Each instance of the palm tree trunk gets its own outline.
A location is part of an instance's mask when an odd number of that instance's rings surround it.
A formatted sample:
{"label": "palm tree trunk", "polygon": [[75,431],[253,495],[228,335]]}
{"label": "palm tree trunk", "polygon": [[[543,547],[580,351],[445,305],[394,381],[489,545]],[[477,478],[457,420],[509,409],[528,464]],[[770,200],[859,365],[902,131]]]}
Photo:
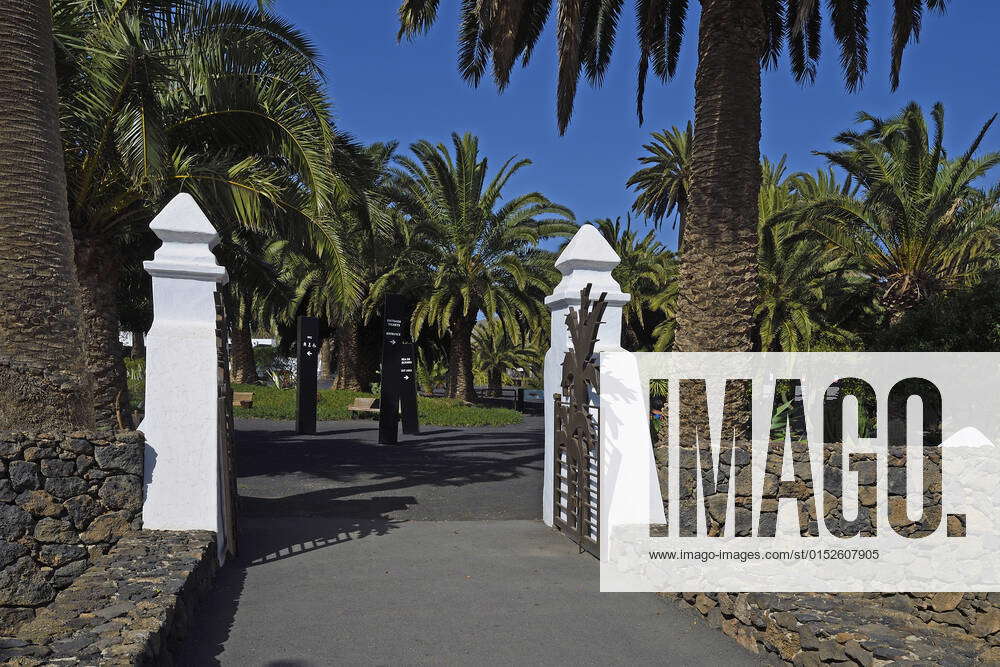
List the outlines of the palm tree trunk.
{"label": "palm tree trunk", "polygon": [[371,383],[371,367],[364,355],[360,339],[360,324],[355,318],[347,318],[337,329],[336,335],[337,341],[337,376],[333,388],[354,391],[367,391]]}
{"label": "palm tree trunk", "polygon": [[334,372],[333,363],[333,342],[331,338],[327,337],[322,340],[319,355],[319,378],[325,380],[330,380],[333,376]]}
{"label": "palm tree trunk", "polygon": [[475,323],[475,312],[471,317],[459,314],[454,317],[450,328],[451,340],[450,359],[451,363],[452,383],[450,396],[474,403],[476,397],[473,372],[472,333]]}
{"label": "palm tree trunk", "polygon": [[39,0],[3,0],[0,4],[0,107],[5,115],[0,125],[0,430],[16,427],[87,428],[93,425],[92,391],[84,357],[79,289],[73,262],[73,244],[68,212],[63,149],[60,138],[50,3]]}
{"label": "palm tree trunk", "polygon": [[500,398],[502,391],[502,375],[500,369],[495,369],[488,372],[489,380],[489,393],[494,397]]}
{"label": "palm tree trunk", "polygon": [[146,348],[144,338],[144,332],[140,330],[132,332],[132,347],[130,355],[132,359],[144,359],[146,355]]}
{"label": "palm tree trunk", "polygon": [[455,398],[456,380],[456,368],[455,353],[456,347],[449,343],[448,362],[448,369],[445,384],[445,395],[450,398]]}
{"label": "palm tree trunk", "polygon": [[88,368],[93,379],[93,400],[96,425],[100,428],[133,428],[122,346],[120,341],[117,293],[121,260],[113,241],[96,237],[80,237],[75,240],[75,255],[80,287],[85,349]]}
{"label": "palm tree trunk", "polygon": [[259,380],[254,357],[252,337],[252,330],[248,315],[237,313],[230,331],[231,346],[232,382],[236,384],[257,384]]}
{"label": "palm tree trunk", "polygon": [[[754,346],[754,314],[757,287],[756,266],[758,195],[760,186],[759,145],[761,130],[761,91],[760,60],[765,24],[761,3],[742,0],[703,0],[699,33],[699,56],[695,85],[695,128],[692,146],[692,178],[684,224],[675,349],[681,351],[751,351]],[[727,413],[738,421],[741,432],[749,423],[749,411],[727,406]]]}
{"label": "palm tree trunk", "polygon": [[675,348],[681,351],[751,351],[756,289],[756,262],[758,195],[761,181],[759,159],[761,86],[759,61],[764,31],[764,19],[760,3],[737,0],[705,0],[702,5],[696,86],[695,127],[692,149],[692,179],[685,225]]}
{"label": "palm tree trunk", "polygon": [[909,312],[915,308],[922,300],[919,292],[915,289],[905,290],[895,290],[883,292],[880,301],[886,313],[886,320],[890,326],[898,324],[905,316]]}

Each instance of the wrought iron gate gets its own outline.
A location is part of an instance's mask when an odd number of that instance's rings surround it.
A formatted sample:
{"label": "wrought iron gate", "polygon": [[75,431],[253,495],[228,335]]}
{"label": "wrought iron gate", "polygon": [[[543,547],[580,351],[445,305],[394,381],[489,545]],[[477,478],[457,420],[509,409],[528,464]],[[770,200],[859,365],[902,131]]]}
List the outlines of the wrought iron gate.
{"label": "wrought iron gate", "polygon": [[216,327],[218,358],[218,430],[219,435],[218,452],[220,498],[225,532],[225,540],[224,551],[229,558],[235,556],[237,551],[237,496],[233,446],[234,441],[233,396],[230,380],[229,347],[229,332],[224,294],[221,290],[215,292],[216,316]]}
{"label": "wrought iron gate", "polygon": [[599,503],[600,415],[593,399],[599,391],[599,375],[594,353],[599,328],[606,306],[604,293],[595,302],[590,299],[591,284],[581,291],[581,304],[579,312],[571,308],[566,321],[572,343],[562,362],[562,393],[554,395],[554,525],[587,552],[599,556]]}

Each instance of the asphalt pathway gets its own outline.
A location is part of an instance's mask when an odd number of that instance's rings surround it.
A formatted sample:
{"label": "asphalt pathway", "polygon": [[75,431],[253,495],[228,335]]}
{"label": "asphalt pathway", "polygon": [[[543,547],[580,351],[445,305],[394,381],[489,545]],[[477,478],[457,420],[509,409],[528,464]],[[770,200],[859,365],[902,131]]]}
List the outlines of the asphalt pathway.
{"label": "asphalt pathway", "polygon": [[369,421],[320,423],[318,436],[297,436],[288,422],[240,421],[237,425],[237,468],[240,499],[240,556],[220,571],[211,598],[204,603],[177,663],[184,665],[259,665],[278,666],[443,664],[448,665],[610,665],[627,664],[756,665],[754,658],[695,614],[650,594],[600,594],[597,561],[540,521],[542,453],[541,418],[528,418],[522,426],[495,428],[426,428],[419,437],[404,437],[397,447],[378,446],[376,425]]}

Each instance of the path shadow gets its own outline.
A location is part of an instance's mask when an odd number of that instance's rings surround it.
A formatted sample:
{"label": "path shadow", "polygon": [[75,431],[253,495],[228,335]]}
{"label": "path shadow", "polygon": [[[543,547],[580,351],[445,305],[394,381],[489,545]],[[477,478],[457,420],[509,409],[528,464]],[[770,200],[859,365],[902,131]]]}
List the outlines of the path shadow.
{"label": "path shadow", "polygon": [[231,562],[223,566],[216,575],[210,593],[200,601],[195,614],[195,620],[190,626],[183,642],[174,644],[172,648],[173,664],[180,665],[221,665],[218,656],[222,654],[233,627],[240,598],[244,589],[247,575],[245,567],[240,567]]}
{"label": "path shadow", "polygon": [[251,536],[248,529],[241,530],[240,552],[233,565],[244,569],[297,556],[364,538],[384,535],[398,527],[404,521],[392,519],[383,515],[368,517],[290,517],[282,521],[253,522],[252,526],[257,528]]}
{"label": "path shadow", "polygon": [[[505,516],[519,513],[531,515],[537,503],[507,486],[490,483],[524,479],[528,486],[541,477],[543,446],[540,430],[531,426],[519,430],[440,428],[412,437],[398,447],[377,445],[377,427],[357,429],[353,423],[336,424],[330,437],[303,437],[284,429],[285,424],[270,422],[242,422],[237,433],[236,450],[240,518],[270,519],[267,534],[240,537],[241,561],[247,566],[284,558],[335,545],[348,539],[384,534],[396,521],[413,517],[406,511],[416,509],[419,518],[453,518],[427,514],[460,512],[462,518],[474,518],[495,510]],[[293,518],[317,518],[294,534],[289,534],[286,526]],[[432,506],[421,510],[420,496],[429,498]],[[483,490],[462,489],[476,484],[488,484]],[[443,494],[432,489],[454,489]]]}
{"label": "path shadow", "polygon": [[347,504],[335,502],[343,498],[423,487],[451,487],[502,481],[541,474],[543,459],[542,433],[534,431],[481,431],[474,429],[440,429],[415,436],[396,446],[377,445],[377,429],[341,428],[324,437],[296,435],[272,428],[243,428],[238,432],[236,452],[240,494],[247,500],[244,510],[253,515],[277,515],[298,514],[337,516],[369,516],[378,509],[375,502]]}
{"label": "path shadow", "polygon": [[[397,446],[377,445],[377,425],[324,423],[320,436],[299,436],[285,423],[239,421],[235,448],[238,489],[239,555],[220,570],[210,599],[203,601],[196,620],[197,635],[180,647],[176,664],[217,665],[229,638],[250,568],[268,565],[354,541],[384,536],[421,511],[420,518],[432,520],[451,518],[449,513],[462,512],[462,518],[477,518],[504,509],[506,518],[529,518],[539,511],[537,497],[540,492],[543,455],[542,434],[537,424],[501,429],[435,428],[416,436],[405,436]],[[293,658],[269,663],[276,666],[303,664]]]}
{"label": "path shadow", "polygon": [[[401,521],[391,519],[377,512],[375,508],[390,509],[407,506],[408,498],[382,498],[365,511],[372,512],[370,516],[346,517],[328,517],[324,516],[292,517],[275,521],[241,521],[239,529],[240,553],[224,565],[217,574],[210,597],[201,601],[197,611],[197,619],[188,639],[174,649],[175,665],[220,665],[219,656],[223,653],[234,624],[249,568],[312,552],[346,542],[383,535],[397,528]],[[294,661],[286,662],[279,661],[266,664],[299,664]]]}

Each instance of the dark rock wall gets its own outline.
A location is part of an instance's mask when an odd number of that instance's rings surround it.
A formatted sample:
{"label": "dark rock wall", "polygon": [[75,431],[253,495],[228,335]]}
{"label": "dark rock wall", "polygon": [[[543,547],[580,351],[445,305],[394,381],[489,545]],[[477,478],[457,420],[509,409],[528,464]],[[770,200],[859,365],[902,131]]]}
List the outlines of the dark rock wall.
{"label": "dark rock wall", "polygon": [[95,559],[85,573],[57,595],[53,602],[39,610],[34,619],[22,625],[13,637],[0,637],[0,662],[23,667],[46,665],[99,665],[114,666],[179,665],[173,654],[191,630],[197,604],[209,589],[218,566],[214,533],[205,531],[135,531],[125,536],[106,554]]}
{"label": "dark rock wall", "polygon": [[[760,528],[773,530],[777,519],[779,496],[796,498],[802,501],[800,522],[805,535],[819,535],[819,522],[824,522],[829,530],[865,536],[873,534],[878,494],[876,480],[876,462],[874,454],[856,454],[851,470],[858,473],[858,516],[849,522],[841,517],[840,487],[844,471],[841,466],[841,452],[838,445],[825,444],[823,452],[823,480],[811,480],[810,453],[803,443],[792,442],[792,462],[799,479],[793,482],[780,482],[783,442],[771,447],[767,460],[761,499]],[[963,535],[965,527],[957,517],[941,517],[941,451],[929,448],[924,452],[927,460],[924,472],[923,502],[929,509],[926,518],[927,526],[908,520],[906,513],[906,470],[903,452],[891,451],[888,460],[888,518],[901,534],[914,538],[934,531],[925,528],[936,528],[939,521],[946,521],[948,534]],[[744,443],[734,453],[732,460],[725,458],[718,469],[727,482],[705,498],[708,536],[719,535],[723,530],[730,484],[735,487],[736,535],[751,535],[752,494],[751,490],[752,468],[748,445]],[[681,530],[693,535],[697,513],[696,481],[708,464],[692,447],[681,446],[679,450],[679,513]],[[655,452],[665,513],[669,517],[667,478],[669,459],[667,447],[657,446]],[[651,528],[651,536],[667,534],[667,525],[656,525]],[[818,516],[814,493],[823,496],[823,516]]]}
{"label": "dark rock wall", "polygon": [[[685,593],[662,595],[677,598],[680,604],[693,606],[709,623],[770,664],[813,665],[860,665],[864,667],[897,663],[928,665],[962,665],[978,663],[996,664],[1000,657],[1000,650],[961,628],[927,622],[891,601],[875,600],[856,593],[825,594],[807,593]],[[930,605],[937,603],[949,605],[964,598],[961,593],[941,593],[921,596]],[[970,601],[978,599],[979,594],[965,594]]]}
{"label": "dark rock wall", "polygon": [[[915,593],[892,594],[870,593],[817,594],[713,593],[664,594],[696,608],[708,621],[748,649],[775,661],[801,665],[852,661],[865,666],[888,660],[970,663],[976,661],[1000,661],[1000,593]],[[824,478],[817,492],[823,495],[823,516],[818,515],[813,488],[803,481],[780,482],[782,446],[769,452],[761,503],[761,526],[775,527],[779,495],[803,500],[800,525],[809,536],[817,534],[820,521],[830,529],[872,534],[878,496],[875,455],[857,455],[853,468],[858,474],[858,517],[850,522],[842,518],[839,494],[843,472],[838,447],[826,444],[823,454]],[[905,460],[897,449],[889,451],[888,518],[901,534],[914,537],[930,532],[927,526],[909,521],[906,514]],[[745,448],[735,453],[732,466],[723,464],[720,469],[735,488],[736,534],[751,534],[750,515],[753,502],[750,490],[751,460]],[[963,535],[966,527],[956,516],[940,517],[941,488],[941,452],[928,449],[923,488],[924,504],[934,508],[925,518],[933,528],[944,521],[949,535]],[[679,514],[681,527],[693,532],[696,514],[695,481],[700,472],[693,449],[681,447],[679,463],[681,487]],[[706,498],[708,535],[719,535],[724,531],[728,486]],[[818,486],[821,481],[809,479],[809,451],[793,442],[792,459],[798,475]],[[664,499],[669,450],[661,446],[655,449]],[[651,535],[664,534],[668,526],[651,526]]]}
{"label": "dark rock wall", "polygon": [[67,587],[86,570],[94,558],[105,553],[127,532],[141,527],[144,440],[139,432],[77,432],[66,434],[0,432],[0,635],[4,635],[35,616],[36,610],[52,601],[58,591]]}

